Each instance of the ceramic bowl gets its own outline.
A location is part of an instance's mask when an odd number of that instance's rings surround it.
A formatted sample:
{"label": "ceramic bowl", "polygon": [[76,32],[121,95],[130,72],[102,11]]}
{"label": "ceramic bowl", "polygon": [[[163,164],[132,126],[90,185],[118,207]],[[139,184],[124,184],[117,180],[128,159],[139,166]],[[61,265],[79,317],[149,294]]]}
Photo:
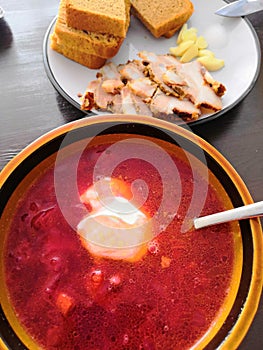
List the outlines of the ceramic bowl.
{"label": "ceramic bowl", "polygon": [[[132,135],[132,137],[149,137],[172,145],[176,144],[181,148],[200,160],[203,166],[211,171],[229,197],[233,207],[249,204],[253,202],[252,198],[245,184],[229,162],[213,147],[205,141],[186,129],[167,122],[147,117],[139,116],[103,115],[87,118],[69,123],[49,132],[38,139],[27,147],[5,166],[0,175],[1,194],[0,201],[1,222],[0,231],[0,258],[1,262],[0,283],[1,288],[0,349],[15,349],[37,348],[33,341],[23,329],[10,304],[6,287],[3,265],[3,254],[8,225],[12,218],[12,212],[10,215],[10,202],[13,194],[26,177],[30,178],[30,174],[42,163],[46,165],[45,161],[53,154],[64,147],[68,147],[88,138],[93,138],[98,135]],[[221,349],[236,349],[242,341],[250,326],[256,313],[262,289],[263,269],[262,229],[259,220],[255,218],[248,220],[243,220],[239,222],[241,238],[237,254],[236,276],[233,276],[233,290],[227,302],[225,310],[213,326],[211,331],[194,348]]]}

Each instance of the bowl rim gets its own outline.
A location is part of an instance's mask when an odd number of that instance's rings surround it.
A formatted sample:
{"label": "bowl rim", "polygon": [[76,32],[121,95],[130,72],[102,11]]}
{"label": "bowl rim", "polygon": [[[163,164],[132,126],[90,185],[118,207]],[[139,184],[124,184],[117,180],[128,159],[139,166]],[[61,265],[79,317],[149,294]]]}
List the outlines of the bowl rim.
{"label": "bowl rim", "polygon": [[[93,125],[105,123],[136,124],[140,124],[162,129],[179,135],[206,151],[228,175],[233,184],[237,189],[244,204],[249,204],[253,203],[252,197],[244,182],[232,165],[216,148],[199,136],[181,126],[176,125],[166,121],[139,115],[108,115],[100,114],[102,115],[90,116],[64,124],[53,129],[39,137],[32,142],[22,150],[12,159],[5,166],[0,173],[0,189],[11,174],[29,155],[55,138],[74,130]],[[247,296],[240,314],[236,322],[229,333],[220,346],[221,349],[237,348],[240,344],[246,335],[257,311],[262,292],[263,280],[263,242],[261,222],[258,218],[249,219],[253,240],[253,255],[251,280]],[[2,338],[0,336],[0,348],[7,349]]]}

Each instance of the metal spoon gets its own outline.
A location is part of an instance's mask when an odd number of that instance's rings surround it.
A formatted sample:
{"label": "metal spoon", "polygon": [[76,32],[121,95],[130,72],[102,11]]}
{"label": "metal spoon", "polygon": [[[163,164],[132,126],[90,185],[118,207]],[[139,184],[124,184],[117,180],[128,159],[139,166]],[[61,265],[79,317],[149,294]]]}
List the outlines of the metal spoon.
{"label": "metal spoon", "polygon": [[256,217],[263,216],[263,201],[262,201],[255,203],[236,208],[229,210],[217,213],[202,217],[194,219],[194,226],[196,229],[217,224],[231,221],[251,218]]}
{"label": "metal spoon", "polygon": [[239,0],[230,3],[224,6],[215,12],[218,15],[229,17],[238,17],[247,15],[263,10],[263,0]]}

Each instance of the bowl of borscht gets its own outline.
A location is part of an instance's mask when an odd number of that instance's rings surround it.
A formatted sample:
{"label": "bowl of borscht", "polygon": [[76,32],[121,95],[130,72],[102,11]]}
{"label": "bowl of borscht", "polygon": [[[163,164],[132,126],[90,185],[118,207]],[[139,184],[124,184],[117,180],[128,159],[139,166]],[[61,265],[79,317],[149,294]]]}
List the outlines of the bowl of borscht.
{"label": "bowl of borscht", "polygon": [[1,263],[0,282],[1,304],[0,349],[122,350],[175,349],[236,349],[244,338],[255,316],[261,295],[263,267],[262,232],[260,221],[256,218],[211,226],[196,230],[193,225],[193,218],[252,203],[253,199],[241,178],[225,158],[212,146],[189,130],[164,121],[142,116],[98,115],[71,122],[51,131],[34,141],[9,162],[0,174],[1,195],[0,254]]}

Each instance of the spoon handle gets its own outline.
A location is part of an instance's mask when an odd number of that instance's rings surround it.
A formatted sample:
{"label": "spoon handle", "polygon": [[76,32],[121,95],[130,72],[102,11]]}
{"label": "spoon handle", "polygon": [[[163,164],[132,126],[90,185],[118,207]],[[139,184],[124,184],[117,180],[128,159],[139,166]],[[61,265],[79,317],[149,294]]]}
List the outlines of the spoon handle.
{"label": "spoon handle", "polygon": [[236,208],[229,210],[206,216],[194,219],[194,226],[196,229],[216,224],[230,221],[237,220],[245,219],[254,217],[263,216],[263,201],[262,201],[255,203]]}

